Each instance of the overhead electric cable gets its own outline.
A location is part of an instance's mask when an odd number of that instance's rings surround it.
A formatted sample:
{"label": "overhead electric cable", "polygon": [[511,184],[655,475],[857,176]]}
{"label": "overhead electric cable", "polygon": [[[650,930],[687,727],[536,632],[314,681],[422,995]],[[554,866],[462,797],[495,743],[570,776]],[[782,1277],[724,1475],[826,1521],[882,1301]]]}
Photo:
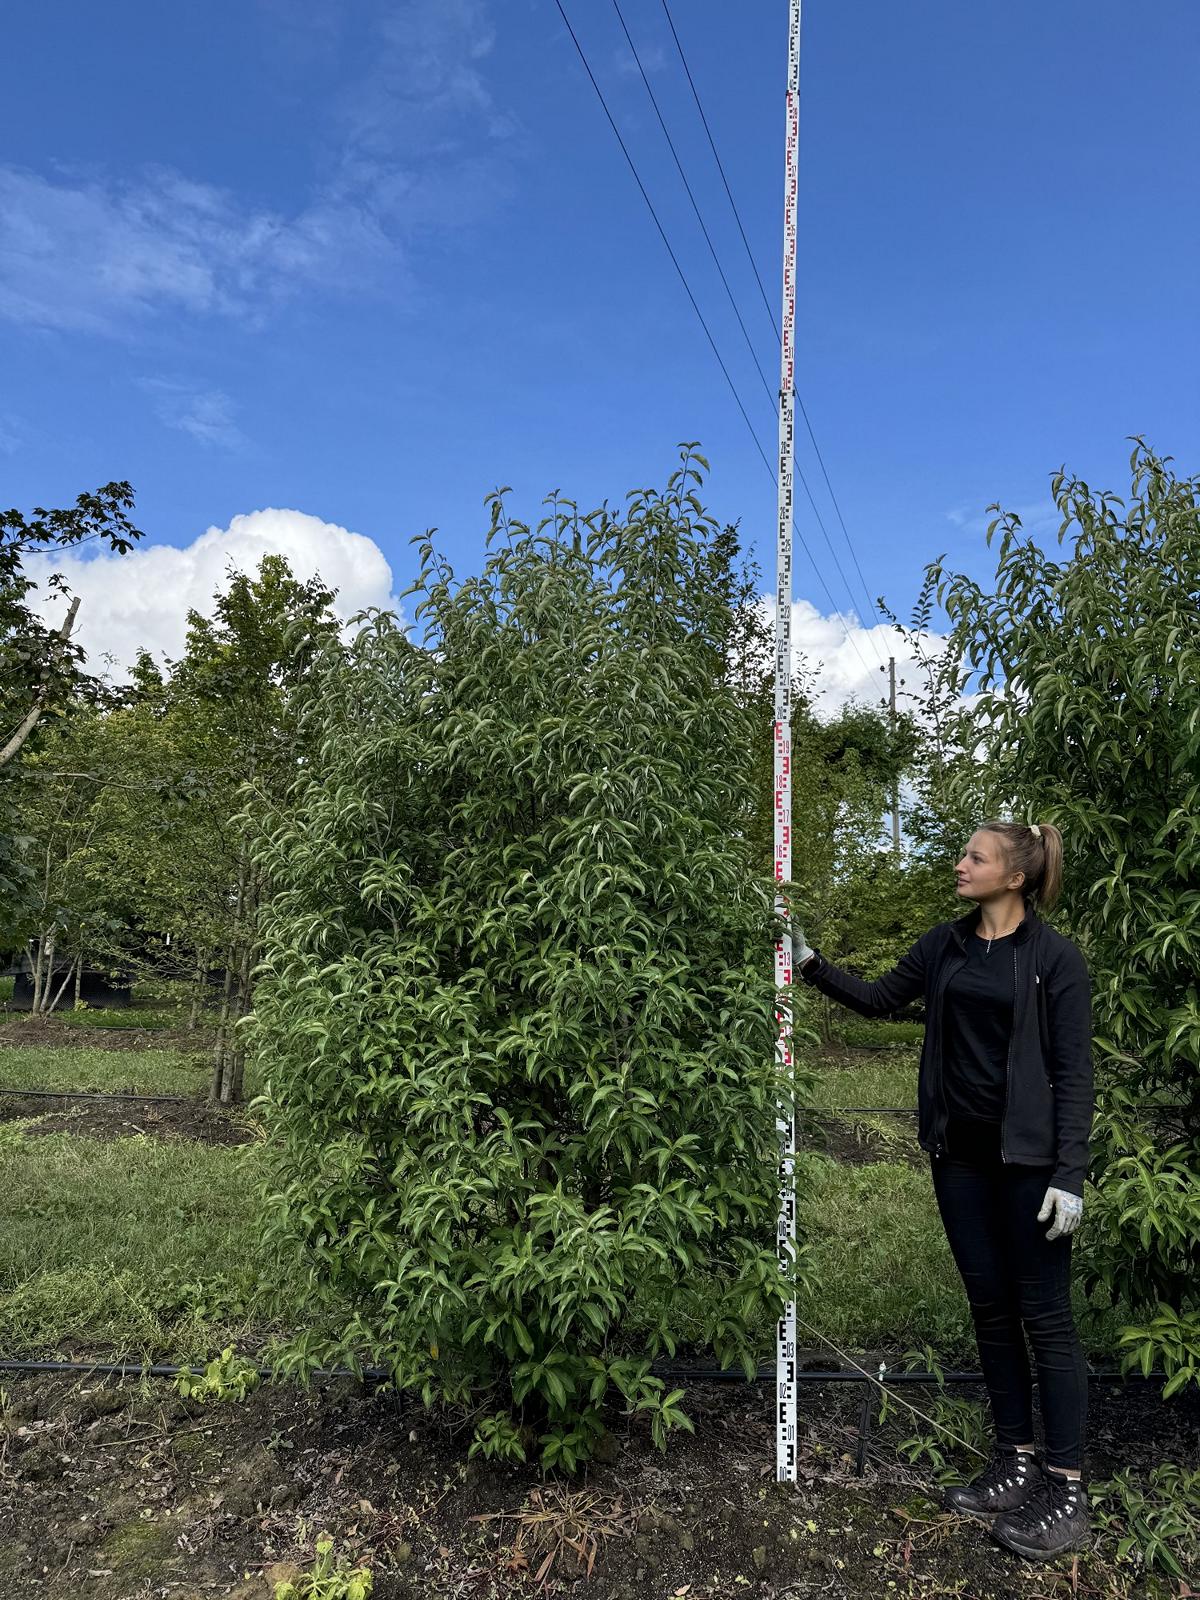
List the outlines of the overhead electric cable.
{"label": "overhead electric cable", "polygon": [[[607,119],[688,297],[769,476],[775,482],[775,471],[772,467],[708,325],[637,168],[617,125],[581,44],[570,22],[561,0],[555,0],[556,7],[570,36]],[[842,613],[802,534],[796,529],[797,535],[835,616],[840,619]],[[842,622],[842,630],[864,669],[870,670],[853,637]]]}
{"label": "overhead electric cable", "polygon": [[[756,368],[773,415],[778,412],[778,391],[772,389],[766,377],[684,167],[635,44],[620,7],[619,0],[612,0],[612,4],[662,132],[666,140],[681,180],[753,362]],[[797,464],[794,469],[803,487],[838,574],[853,608],[855,603],[852,586],[846,575],[803,471]],[[868,599],[868,612],[874,610]],[[875,651],[882,658],[877,642]],[[811,423],[807,426],[812,438]],[[803,402],[799,401],[803,413]]]}
{"label": "overhead electric cable", "polygon": [[[781,338],[778,321],[768,297],[701,99],[669,7],[668,0],[661,0],[665,16],[736,222],[741,239],[776,340]],[[795,390],[795,397],[799,405],[836,513],[861,582],[868,615],[879,616],[878,605],[872,598],[826,467],[809,417],[801,395]],[[803,471],[796,469],[824,533],[824,528]],[[882,661],[882,653],[872,635],[872,642]]]}
{"label": "overhead electric cable", "polygon": [[799,405],[832,502],[857,571],[869,612],[880,616],[878,602],[871,599],[868,587],[855,548],[844,519],[817,440],[803,400],[796,390],[796,398]]}
{"label": "overhead electric cable", "polygon": [[713,154],[735,217],[743,243],[777,342],[781,341],[780,327],[768,298],[749,243],[697,89],[695,84],[666,0],[662,0],[663,7],[672,34]]}

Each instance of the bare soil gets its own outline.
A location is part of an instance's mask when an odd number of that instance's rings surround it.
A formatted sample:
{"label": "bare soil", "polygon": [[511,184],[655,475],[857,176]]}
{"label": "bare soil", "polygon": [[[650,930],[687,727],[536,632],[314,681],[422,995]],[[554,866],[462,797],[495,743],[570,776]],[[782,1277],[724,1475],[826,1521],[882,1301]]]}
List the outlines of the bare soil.
{"label": "bare soil", "polygon": [[0,1016],[0,1048],[52,1048],[71,1049],[94,1048],[113,1050],[168,1050],[201,1054],[212,1045],[211,1031],[205,1030],[169,1029],[131,1026],[116,1028],[67,1023],[54,1018],[12,1014],[6,1022]]}
{"label": "bare soil", "polygon": [[187,1139],[213,1145],[241,1145],[256,1137],[252,1127],[235,1116],[211,1109],[201,1100],[154,1103],[111,1098],[49,1100],[15,1095],[0,1097],[0,1122],[32,1117],[38,1119],[24,1129],[27,1137],[66,1133],[102,1140],[110,1140],[138,1135],[165,1140]]}
{"label": "bare soil", "polygon": [[914,1166],[927,1165],[927,1158],[916,1141],[916,1118],[894,1118],[897,1136],[891,1139],[884,1137],[873,1127],[859,1120],[827,1112],[805,1116],[803,1131],[803,1149],[828,1155],[843,1165],[865,1165],[884,1161]]}
{"label": "bare soil", "polygon": [[[800,1482],[776,1485],[770,1385],[695,1383],[687,1398],[697,1433],[676,1436],[664,1458],[642,1430],[615,1416],[600,1461],[578,1479],[544,1483],[535,1469],[466,1460],[466,1430],[406,1399],[344,1381],[318,1383],[307,1395],[293,1386],[266,1385],[242,1402],[202,1405],[180,1400],[171,1385],[3,1375],[7,1396],[0,1433],[0,1595],[99,1600],[271,1599],[275,1582],[311,1561],[316,1535],[328,1529],[342,1551],[375,1571],[375,1600],[485,1599],[578,1592],[588,1600],[904,1596],[986,1600],[1185,1595],[1188,1588],[1154,1579],[1117,1560],[1114,1537],[1097,1534],[1082,1555],[1040,1569],[1007,1555],[977,1523],[941,1512],[921,1473],[900,1463],[891,1426],[874,1432],[863,1478],[853,1472],[860,1394],[856,1385],[803,1386],[800,1403]],[[1195,1461],[1200,1453],[1200,1405],[1194,1396],[1163,1404],[1148,1386],[1095,1390],[1091,1465],[1096,1478],[1119,1466]],[[582,1556],[561,1542],[574,1535]]]}

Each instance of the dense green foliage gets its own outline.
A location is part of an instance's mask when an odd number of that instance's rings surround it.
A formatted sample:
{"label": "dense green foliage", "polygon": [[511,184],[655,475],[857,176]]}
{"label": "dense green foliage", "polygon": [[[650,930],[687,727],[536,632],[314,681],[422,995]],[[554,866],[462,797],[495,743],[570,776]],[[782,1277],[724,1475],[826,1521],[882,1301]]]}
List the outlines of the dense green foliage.
{"label": "dense green foliage", "polygon": [[[256,861],[274,885],[252,1027],[276,1150],[269,1200],[277,1244],[307,1272],[316,1318],[290,1351],[293,1367],[367,1355],[428,1396],[497,1403],[475,1437],[489,1453],[521,1453],[535,1427],[547,1464],[586,1459],[600,1429],[600,1403],[614,1382],[661,1435],[686,1418],[647,1370],[652,1357],[674,1349],[689,1283],[711,1278],[700,1334],[723,1362],[755,1362],[750,1322],[786,1295],[775,1261],[773,910],[747,838],[755,800],[748,778],[752,724],[727,676],[727,560],[696,496],[699,457],[687,455],[665,494],[636,492],[623,518],[556,505],[536,531],[508,519],[501,493],[492,500],[491,555],[481,576],[458,584],[425,539],[417,611],[428,632],[419,646],[382,616],[359,636],[348,661],[331,655],[299,720],[320,756],[268,830]],[[649,1315],[637,1345],[622,1347],[620,1328],[635,1301]]]}
{"label": "dense green foliage", "polygon": [[1200,480],[1183,480],[1139,443],[1132,456],[1132,490],[1126,502],[1059,473],[1053,485],[1070,554],[1056,561],[1023,536],[1016,516],[998,518],[999,558],[993,593],[962,577],[944,579],[941,590],[953,627],[950,656],[955,690],[979,687],[961,789],[985,786],[994,811],[1058,822],[1068,850],[1064,922],[1078,938],[1092,968],[1102,1106],[1092,1171],[1100,1194],[1083,1241],[1088,1279],[1148,1316],[1128,1334],[1129,1354],[1148,1368],[1160,1362],[1178,1383],[1200,1379],[1200,659]]}

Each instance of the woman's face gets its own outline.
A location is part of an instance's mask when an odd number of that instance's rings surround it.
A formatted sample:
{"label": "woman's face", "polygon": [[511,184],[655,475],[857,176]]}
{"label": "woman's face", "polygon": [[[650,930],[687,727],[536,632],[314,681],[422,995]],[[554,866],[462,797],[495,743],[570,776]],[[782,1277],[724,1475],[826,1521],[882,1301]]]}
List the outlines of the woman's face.
{"label": "woman's face", "polygon": [[1006,862],[1000,836],[988,830],[979,830],[972,835],[965,852],[955,868],[958,895],[982,902],[1019,889],[1024,880],[1024,873],[1010,871]]}

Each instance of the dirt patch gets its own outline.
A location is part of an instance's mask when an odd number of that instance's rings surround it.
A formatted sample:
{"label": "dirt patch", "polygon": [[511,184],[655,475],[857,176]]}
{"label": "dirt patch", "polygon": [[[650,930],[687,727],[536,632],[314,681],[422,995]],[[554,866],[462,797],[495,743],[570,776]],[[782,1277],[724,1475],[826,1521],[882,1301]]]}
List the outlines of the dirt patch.
{"label": "dirt patch", "polygon": [[865,1122],[828,1112],[805,1117],[802,1136],[804,1150],[827,1155],[845,1165],[865,1165],[883,1161],[913,1166],[925,1166],[928,1160],[916,1141],[915,1118],[888,1118],[888,1132],[884,1133]]}
{"label": "dirt patch", "polygon": [[34,1117],[38,1120],[25,1129],[27,1137],[65,1133],[105,1140],[141,1135],[169,1141],[187,1139],[213,1145],[241,1145],[252,1141],[256,1135],[252,1126],[234,1116],[211,1109],[201,1101],[141,1103],[135,1100],[102,1099],[53,1101],[16,1095],[0,1097],[0,1121]]}
{"label": "dirt patch", "polygon": [[[679,1436],[665,1458],[653,1449],[644,1430],[614,1415],[604,1458],[579,1479],[543,1483],[535,1470],[466,1460],[466,1432],[405,1399],[342,1382],[317,1384],[307,1396],[291,1386],[265,1386],[242,1403],[204,1409],[180,1401],[168,1383],[117,1385],[5,1376],[8,1391],[0,1450],[0,1594],[36,1592],[52,1600],[218,1596],[270,1600],[275,1579],[310,1561],[316,1535],[327,1528],[345,1554],[373,1566],[376,1600],[515,1597],[578,1591],[592,1600],[701,1600],[956,1595],[986,1600],[1093,1594],[1117,1597],[1181,1592],[1146,1581],[1117,1561],[1114,1540],[1098,1535],[1072,1577],[1070,1559],[1039,1570],[1006,1555],[977,1524],[944,1514],[925,1494],[926,1481],[895,1454],[896,1431],[875,1429],[863,1478],[853,1475],[859,1395],[850,1384],[801,1389],[798,1485],[775,1485],[771,1386],[694,1384],[688,1394],[696,1434]],[[1194,1395],[1164,1405],[1144,1387],[1095,1392],[1092,1462],[1095,1477],[1120,1466],[1194,1460],[1200,1447],[1200,1403]]]}
{"label": "dirt patch", "polygon": [[0,1048],[41,1048],[131,1050],[169,1050],[187,1053],[202,1053],[212,1047],[212,1035],[206,1030],[167,1029],[132,1026],[117,1028],[70,1024],[48,1017],[14,1015],[0,1026]]}

